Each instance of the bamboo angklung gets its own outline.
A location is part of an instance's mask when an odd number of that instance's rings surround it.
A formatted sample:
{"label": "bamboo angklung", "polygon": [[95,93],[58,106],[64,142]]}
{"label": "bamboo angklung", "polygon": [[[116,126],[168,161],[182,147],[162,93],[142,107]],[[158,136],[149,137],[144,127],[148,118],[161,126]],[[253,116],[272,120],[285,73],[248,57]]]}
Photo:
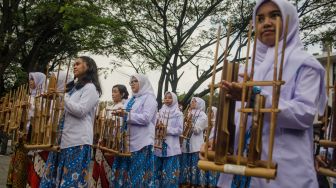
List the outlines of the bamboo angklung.
{"label": "bamboo angklung", "polygon": [[[319,140],[319,144],[320,146],[325,148],[325,152],[324,161],[327,165],[327,167],[320,167],[316,170],[319,174],[332,177],[336,177],[336,115],[335,111],[336,105],[336,93],[335,95],[336,88],[336,84],[334,84],[334,88],[330,86],[330,77],[329,73],[330,69],[330,62],[331,64],[330,55],[331,48],[330,45],[328,49],[327,66],[327,82],[326,80],[327,85],[326,87],[327,95],[329,95],[332,88],[334,89],[334,94],[332,98],[332,115],[330,120],[329,122],[328,111],[328,104],[326,107],[324,121],[325,134],[324,139]],[[329,148],[333,148],[331,155],[331,158],[328,157],[329,153]]]}
{"label": "bamboo angklung", "polygon": [[210,87],[210,93],[208,109],[207,116],[208,114],[208,125],[205,137],[205,159],[207,159],[208,155],[209,141],[209,137],[211,133],[213,127],[211,119],[212,119],[211,116],[213,112],[212,111],[212,106],[213,98],[215,87],[215,81],[216,69],[218,62],[218,50],[220,42],[221,26],[219,26],[217,32],[217,38],[215,52],[214,56],[214,60],[212,76]]}
{"label": "bamboo angklung", "polygon": [[[242,95],[240,115],[238,154],[228,152],[224,154],[225,158],[218,158],[225,162],[220,164],[216,160],[217,150],[213,151],[209,151],[207,160],[200,160],[198,164],[199,167],[204,170],[212,170],[226,173],[264,178],[269,179],[276,179],[277,164],[272,161],[272,156],[277,114],[279,111],[278,107],[281,85],[285,83],[282,80],[282,75],[284,60],[284,56],[286,45],[289,18],[287,15],[286,19],[284,33],[284,42],[282,48],[282,54],[278,73],[278,53],[280,26],[280,18],[277,18],[276,31],[274,71],[273,77],[273,81],[253,81],[256,43],[257,41],[255,37],[250,76],[248,79],[247,69],[248,71],[248,56],[246,59],[244,74],[244,79],[242,83]],[[264,113],[271,113],[270,131],[269,133],[270,141],[268,151],[268,156],[267,160],[261,160],[260,157],[262,149],[262,133],[264,117]],[[252,86],[265,86],[272,87],[272,104],[271,108],[265,108],[265,100],[263,96],[259,94],[256,94],[254,100],[254,107],[249,106],[252,94]],[[252,133],[248,153],[243,155],[244,145],[245,145],[244,141],[246,129],[247,117],[248,113],[252,113],[252,126],[251,131]],[[227,147],[227,137],[226,140],[219,142],[216,139],[215,147]],[[227,136],[227,134],[216,129],[217,137]],[[217,121],[228,121],[228,116],[222,119],[218,118]],[[251,24],[250,22],[249,31],[249,37],[250,39]],[[233,132],[229,132],[229,134],[236,134]],[[248,41],[248,51],[250,46]],[[256,30],[255,35],[259,32]]]}
{"label": "bamboo angklung", "polygon": [[[163,117],[159,117],[156,124],[155,129],[155,135],[154,144],[154,148],[162,149],[163,143],[165,141],[167,134],[167,129],[169,117],[169,110],[168,112],[165,112],[164,113]],[[165,121],[165,117],[166,113],[168,114],[167,116],[168,116],[166,120]]]}
{"label": "bamboo angklung", "polygon": [[[223,164],[227,163],[227,158],[228,154],[233,154],[234,147],[235,127],[234,119],[235,109],[235,101],[226,97],[228,93],[222,88],[220,88],[219,97],[219,102],[217,114],[216,118],[215,131],[216,131],[214,141],[215,158],[214,161],[217,164]],[[230,37],[231,33],[231,24],[229,21],[227,32],[227,37],[224,55],[222,71],[221,80],[225,80],[229,82],[236,82],[238,77],[238,68],[239,68],[237,63],[229,63],[227,59],[228,55]]]}
{"label": "bamboo angklung", "polygon": [[[118,116],[115,110],[105,109],[104,110],[104,118],[101,118],[102,121],[100,121],[101,125],[100,128],[100,141],[98,144],[98,148],[102,150],[106,155],[113,155],[118,156],[129,157],[131,156],[130,147],[130,130],[126,125],[124,122],[122,117]],[[130,118],[130,115],[127,117]]]}
{"label": "bamboo angklung", "polygon": [[[25,111],[26,107],[28,106],[27,102],[27,85],[21,85],[15,90],[13,95],[10,94],[5,96],[5,98],[3,98],[3,103],[1,115],[2,116],[1,121],[4,126],[3,130],[6,135],[10,136],[13,141],[14,146],[19,140],[22,136],[21,130],[23,126],[22,124],[25,118],[23,116],[27,114]],[[7,101],[7,97],[9,97],[8,99]]]}
{"label": "bamboo angklung", "polygon": [[[184,122],[182,135],[180,135],[180,144],[183,144],[183,140],[190,140],[193,134],[193,128],[195,124],[196,123],[198,118],[201,111],[202,110],[198,110],[193,114],[192,114],[190,109],[187,109],[187,114],[188,115],[184,116]],[[196,114],[197,112],[197,116]]]}
{"label": "bamboo angklung", "polygon": [[[57,85],[60,68],[59,64],[58,69],[57,77],[52,77],[49,79],[49,83],[47,88],[47,79],[45,82],[45,90],[42,94],[42,88],[39,89],[36,97],[35,98],[35,107],[34,116],[32,119],[32,137],[30,143],[25,144],[25,148],[29,150],[39,149],[55,151],[60,151],[60,142],[58,139],[60,134],[62,134],[59,127],[64,113],[64,97],[66,90],[66,85],[68,81],[68,74],[70,66],[70,63],[68,63],[66,77],[63,91],[57,91]],[[47,70],[47,76],[48,74],[48,68]]]}

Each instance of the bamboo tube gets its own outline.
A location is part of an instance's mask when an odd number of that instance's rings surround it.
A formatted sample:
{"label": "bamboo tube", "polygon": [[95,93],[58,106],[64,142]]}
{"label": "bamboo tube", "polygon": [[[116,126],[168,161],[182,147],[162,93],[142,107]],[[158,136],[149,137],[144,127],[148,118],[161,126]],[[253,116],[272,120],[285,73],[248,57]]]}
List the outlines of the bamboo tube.
{"label": "bamboo tube", "polygon": [[[228,156],[227,157],[227,164],[237,164],[237,160],[238,160],[237,156],[230,155]],[[257,167],[260,167],[267,168],[268,162],[264,160],[257,160],[255,163]],[[209,150],[208,153],[208,160],[205,161],[214,161],[215,155],[215,151],[211,150]],[[243,157],[243,155],[240,160],[241,160],[240,163],[242,165],[247,165],[248,161],[247,157]],[[271,168],[271,169],[275,169],[277,168],[277,164],[273,162],[272,161]],[[202,149],[200,152],[200,156],[201,155],[203,159],[205,155],[205,150]],[[204,168],[203,170],[205,170]]]}
{"label": "bamboo tube", "polygon": [[[251,93],[251,89],[248,90],[247,85],[243,85],[249,80],[254,80],[253,79],[254,64],[255,56],[256,43],[256,39],[255,37],[252,59],[251,72],[250,76],[253,76],[249,79],[248,76],[248,68],[249,62],[248,64],[249,59],[250,47],[252,31],[252,22],[251,20],[249,24],[248,39],[248,47],[247,51],[246,58],[244,73],[244,78],[242,87],[242,91],[241,108],[243,111],[246,98],[245,100],[246,94],[248,91],[247,102],[246,106],[248,107],[250,104]],[[238,145],[238,157],[237,164],[240,165],[242,152],[244,145],[244,136],[246,131],[247,115],[246,113],[241,113],[240,116],[239,134]],[[255,34],[257,37],[257,27],[256,30],[256,34]]]}
{"label": "bamboo tube", "polygon": [[[228,112],[230,109],[230,105],[226,105],[222,106],[224,103],[229,104],[228,98],[227,100],[226,97],[227,92],[223,89],[221,87],[220,92],[219,106],[220,105],[221,105],[217,113],[219,115],[216,121],[215,127],[216,133],[215,142],[214,147],[216,152],[215,159],[216,163],[220,163],[221,164],[226,163],[226,159],[229,149],[230,133],[228,127],[228,121],[229,119]],[[231,21],[229,21],[228,24],[227,33],[227,37],[224,54],[223,63],[223,67],[221,76],[221,80],[233,81],[231,79],[233,75],[232,74],[234,68],[231,63],[229,66],[228,61],[228,59],[227,61],[230,40],[231,30]]]}
{"label": "bamboo tube", "polygon": [[287,43],[288,28],[289,20],[289,15],[286,16],[285,26],[284,33],[282,50],[281,59],[279,73],[278,81],[282,81],[283,65],[284,63],[285,51]]}
{"label": "bamboo tube", "polygon": [[221,27],[222,26],[219,26],[217,32],[216,46],[215,50],[214,59],[213,69],[211,81],[212,86],[210,86],[210,92],[208,114],[208,122],[207,133],[205,139],[205,158],[207,159],[208,148],[209,142],[209,138],[211,130],[213,126],[212,125],[211,119],[212,109],[213,98],[214,92],[214,85],[215,81],[216,69],[218,62],[218,50],[220,41]]}
{"label": "bamboo tube", "polygon": [[257,177],[262,178],[271,179],[275,179],[276,175],[276,169],[268,168],[262,168],[258,167],[254,168],[238,165],[229,164],[219,165],[218,165],[213,162],[200,160],[198,163],[198,167],[205,170],[208,170],[220,172],[231,174],[236,174],[240,175]]}
{"label": "bamboo tube", "polygon": [[319,140],[319,145],[327,148],[331,147],[332,148],[336,148],[336,142],[335,141],[327,140]]}
{"label": "bamboo tube", "polygon": [[336,171],[331,170],[327,168],[319,167],[321,168],[317,169],[317,173],[321,175],[332,177],[336,177]]}
{"label": "bamboo tube", "polygon": [[[273,112],[271,113],[270,132],[270,136],[268,148],[268,160],[269,164],[268,166],[270,169],[270,164],[272,160],[273,154],[273,150],[275,131],[275,127],[277,116],[277,114]],[[273,71],[274,71],[273,77],[273,81],[275,81],[278,79],[277,74],[278,53],[279,38],[280,32],[280,19],[281,18],[277,17],[276,22],[276,29],[275,48],[274,63],[274,67]],[[277,97],[278,99],[279,95],[277,95],[277,89],[274,85],[273,87],[272,98],[272,108],[275,109],[277,108],[276,99]]]}
{"label": "bamboo tube", "polygon": [[[280,109],[265,108],[261,108],[260,111],[262,113],[277,113],[281,111]],[[246,108],[238,110],[239,112],[248,113],[252,113],[253,111],[253,109],[251,108]]]}
{"label": "bamboo tube", "polygon": [[[327,95],[329,98],[329,93],[331,88],[334,88],[330,86],[330,63],[331,65],[330,54],[331,48],[332,47],[328,46],[327,55],[327,78],[326,85],[327,83],[326,89]],[[325,118],[324,116],[325,120],[324,122],[325,124],[325,129],[327,129],[328,125],[328,117],[329,119],[328,114],[329,114],[328,109],[328,101],[326,106],[325,113]],[[331,139],[331,135],[332,131],[329,131],[329,133],[327,136],[328,131],[325,132],[326,134],[325,138],[327,139]],[[326,154],[327,156],[327,151]]]}
{"label": "bamboo tube", "polygon": [[245,83],[243,83],[243,85],[248,86],[271,86],[275,85],[276,86],[282,85],[286,82],[282,81],[248,81]]}
{"label": "bamboo tube", "polygon": [[256,165],[256,161],[261,159],[262,145],[262,132],[263,128],[264,114],[260,112],[260,109],[265,106],[265,97],[259,94],[258,93],[255,97],[255,101],[254,106],[252,120],[250,142],[248,146],[248,155],[247,153],[248,159],[248,166],[253,167]]}
{"label": "bamboo tube", "polygon": [[26,144],[24,145],[25,149],[30,150],[39,150],[54,151],[60,151],[60,147],[58,146],[51,145],[47,144],[35,145],[28,145]]}

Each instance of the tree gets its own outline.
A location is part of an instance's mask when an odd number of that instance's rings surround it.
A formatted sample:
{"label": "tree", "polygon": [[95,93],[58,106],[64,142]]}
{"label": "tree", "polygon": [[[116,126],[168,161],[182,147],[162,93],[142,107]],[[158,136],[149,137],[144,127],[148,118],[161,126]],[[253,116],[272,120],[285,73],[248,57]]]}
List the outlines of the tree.
{"label": "tree", "polygon": [[[158,84],[157,102],[161,104],[163,93],[170,88],[175,93],[184,74],[183,70],[188,66],[193,66],[196,71],[197,80],[190,86],[182,102],[186,104],[198,88],[211,77],[213,60],[212,51],[213,45],[215,42],[215,31],[218,24],[227,25],[229,18],[232,23],[231,41],[228,49],[230,61],[239,61],[245,57],[241,54],[241,50],[246,44],[247,26],[251,18],[254,1],[246,0],[236,1],[214,0],[201,1],[193,0],[167,0],[161,1],[153,0],[149,1],[131,0],[121,3],[113,4],[115,16],[123,22],[127,23],[126,27],[129,40],[127,42],[125,47],[126,51],[120,58],[125,61],[138,72],[144,72],[149,69],[159,69],[161,73]],[[302,37],[305,45],[314,44],[327,36],[334,36],[335,32],[335,0],[296,0],[295,2],[301,21],[301,29],[303,33]],[[218,59],[220,63],[216,69],[217,72],[221,70],[223,55],[222,53]],[[205,90],[198,94],[200,96],[206,95],[209,91]],[[221,35],[221,39],[226,38],[225,28]]]}
{"label": "tree", "polygon": [[[47,64],[51,62],[49,69],[52,70],[61,62],[75,56],[80,52],[87,51],[97,54],[101,54],[120,53],[123,42],[125,38],[121,23],[111,17],[108,9],[105,8],[107,2],[98,2],[89,0],[75,1],[68,1],[60,0],[56,1],[48,0],[33,1],[23,0],[5,0],[0,3],[0,74],[3,75],[6,70],[11,68],[10,64],[20,66],[24,72],[37,71],[45,72]],[[5,91],[4,84],[6,78],[0,76],[0,96]]]}
{"label": "tree", "polygon": [[[127,52],[120,57],[127,60],[130,65],[138,72],[144,72],[148,69],[161,69],[161,75],[158,81],[159,86],[157,96],[158,103],[161,104],[163,94],[170,88],[175,93],[179,82],[184,73],[183,69],[187,66],[192,65],[196,68],[196,72],[198,80],[190,89],[185,98],[184,103],[190,99],[190,92],[198,88],[208,77],[211,73],[211,66],[209,70],[203,70],[205,66],[199,63],[205,63],[213,58],[208,48],[212,46],[215,42],[215,32],[218,23],[227,24],[227,16],[221,17],[222,12],[226,12],[229,14],[236,14],[237,10],[243,10],[239,15],[244,17],[243,21],[237,17],[233,22],[233,40],[230,46],[230,50],[245,29],[248,23],[245,12],[250,11],[252,4],[248,0],[244,10],[243,8],[236,6],[240,4],[222,0],[200,1],[195,0],[191,1],[186,0],[182,1],[173,0],[159,1],[154,0],[146,1],[131,0],[118,5],[115,11],[118,18],[123,22],[127,22],[126,27],[128,31]],[[226,33],[224,31],[221,36],[222,39],[226,37]]]}

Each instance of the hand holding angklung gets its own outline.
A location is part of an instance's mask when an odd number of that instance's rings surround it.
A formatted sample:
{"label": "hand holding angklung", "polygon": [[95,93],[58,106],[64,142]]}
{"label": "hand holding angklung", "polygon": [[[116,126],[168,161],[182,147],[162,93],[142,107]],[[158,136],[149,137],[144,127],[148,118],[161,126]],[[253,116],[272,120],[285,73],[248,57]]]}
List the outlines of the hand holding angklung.
{"label": "hand holding angklung", "polygon": [[234,100],[239,101],[241,100],[242,92],[242,85],[240,83],[234,82],[230,82],[223,80],[222,82],[221,80],[220,87],[222,88],[226,91],[227,91],[226,97]]}
{"label": "hand holding angklung", "polygon": [[316,170],[320,168],[321,167],[327,167],[328,166],[324,159],[324,156],[318,155],[315,157],[315,168]]}
{"label": "hand holding angklung", "polygon": [[110,113],[113,115],[121,116],[122,118],[125,114],[125,110],[121,109],[123,108],[118,108],[120,109],[114,110]]}
{"label": "hand holding angklung", "polygon": [[[208,145],[208,150],[213,150],[212,145],[213,147],[213,140],[209,140]],[[206,158],[204,157],[202,152],[199,152],[199,156],[200,160],[206,160]],[[201,147],[200,151],[204,151],[205,152],[206,143],[203,143],[201,146]]]}

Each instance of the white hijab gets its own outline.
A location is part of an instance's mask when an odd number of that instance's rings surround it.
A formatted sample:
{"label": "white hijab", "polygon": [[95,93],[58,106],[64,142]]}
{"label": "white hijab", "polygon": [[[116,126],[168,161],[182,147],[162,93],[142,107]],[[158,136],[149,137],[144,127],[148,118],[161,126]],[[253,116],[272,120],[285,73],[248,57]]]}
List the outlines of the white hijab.
{"label": "white hijab", "polygon": [[164,94],[167,95],[169,92],[172,96],[173,101],[171,105],[167,106],[166,104],[163,105],[159,112],[159,117],[162,118],[167,119],[169,114],[169,119],[175,118],[183,115],[179,108],[177,97],[175,93],[168,91]]}
{"label": "white hijab", "polygon": [[[65,82],[66,80],[68,84],[71,80],[72,82],[72,78],[69,73],[67,79],[66,76],[67,72],[65,71],[60,71],[59,72],[55,72],[51,73],[54,74],[57,80],[57,91],[59,92],[63,92],[65,87]],[[58,74],[58,79],[57,77]]]}
{"label": "white hijab", "polygon": [[30,72],[29,75],[29,80],[33,79],[35,83],[35,89],[30,89],[30,93],[32,97],[35,97],[37,95],[38,89],[40,92],[44,92],[45,88],[45,84],[46,78],[45,74],[40,72]]}
{"label": "white hijab", "polygon": [[190,100],[196,100],[196,109],[192,109],[190,113],[194,116],[195,119],[207,119],[207,115],[205,113],[205,101],[201,98],[197,97],[194,97]]}
{"label": "white hijab", "polygon": [[[324,79],[325,71],[321,64],[317,61],[314,57],[303,50],[303,45],[300,38],[299,33],[299,21],[298,14],[295,7],[290,3],[286,0],[272,0],[272,2],[276,4],[280,10],[282,16],[283,28],[282,35],[279,42],[278,57],[278,71],[280,66],[282,50],[283,39],[283,35],[285,31],[285,22],[287,14],[290,17],[288,27],[287,41],[284,60],[283,73],[283,80],[286,82],[292,81],[300,68],[304,66],[310,67],[316,70],[320,73],[321,80],[320,91],[321,94],[319,100],[318,113],[323,114],[325,105],[327,101],[327,97],[326,92],[324,86]],[[275,47],[271,47],[267,46],[259,40],[257,42],[256,57],[255,66],[257,67],[255,76],[253,80],[273,80],[273,71],[274,57]],[[256,4],[253,13],[253,17],[254,27],[256,27],[256,16],[258,9],[263,3],[269,0],[259,0]],[[286,84],[282,87],[281,92],[289,92],[286,89]],[[262,89],[271,92],[271,87],[263,87]]]}
{"label": "white hijab", "polygon": [[131,76],[130,81],[132,80],[132,77],[134,77],[138,80],[139,84],[139,91],[137,93],[133,93],[133,96],[138,97],[143,96],[141,95],[145,95],[147,94],[155,96],[154,91],[150,82],[147,76],[146,76],[142,74],[135,74]]}
{"label": "white hijab", "polygon": [[213,116],[211,117],[211,121],[214,123],[216,120],[217,112],[217,108],[213,106],[212,105],[212,110]]}

